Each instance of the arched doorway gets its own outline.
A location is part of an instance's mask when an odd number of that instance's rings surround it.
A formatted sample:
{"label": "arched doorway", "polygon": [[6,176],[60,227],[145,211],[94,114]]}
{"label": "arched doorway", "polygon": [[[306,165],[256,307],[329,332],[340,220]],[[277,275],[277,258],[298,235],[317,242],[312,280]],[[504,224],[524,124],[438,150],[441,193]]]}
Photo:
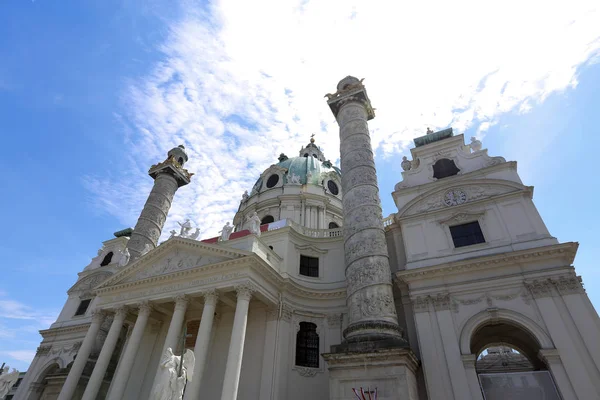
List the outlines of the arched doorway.
{"label": "arched doorway", "polygon": [[66,377],[66,371],[60,368],[58,362],[54,362],[44,368],[33,385],[34,390],[28,398],[32,400],[43,400],[56,399],[59,394]]}
{"label": "arched doorway", "polygon": [[481,389],[486,400],[498,400],[510,398],[516,400],[560,400],[555,384],[546,364],[538,356],[541,346],[534,336],[528,331],[517,324],[505,321],[488,322],[477,328],[471,338],[471,353],[477,355],[475,367]]}

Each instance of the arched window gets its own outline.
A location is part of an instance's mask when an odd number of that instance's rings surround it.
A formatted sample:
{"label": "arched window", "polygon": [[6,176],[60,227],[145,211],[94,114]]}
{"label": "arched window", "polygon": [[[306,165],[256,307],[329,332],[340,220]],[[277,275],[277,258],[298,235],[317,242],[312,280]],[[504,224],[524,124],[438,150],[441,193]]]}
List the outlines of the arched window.
{"label": "arched window", "polygon": [[113,252],[109,252],[104,258],[101,263],[100,266],[105,266],[110,264],[113,256]]}
{"label": "arched window", "polygon": [[456,175],[460,170],[456,166],[453,160],[447,159],[439,159],[433,166],[433,170],[434,172],[433,177],[439,179],[447,177]]}
{"label": "arched window", "polygon": [[178,159],[178,163],[181,165],[183,165],[184,161],[182,157],[179,157]]}
{"label": "arched window", "polygon": [[330,222],[328,226],[329,226],[329,229],[335,229],[339,228],[339,225],[338,224],[334,222]]}
{"label": "arched window", "polygon": [[310,155],[307,153],[305,153],[304,156],[306,158]]}
{"label": "arched window", "polygon": [[262,218],[261,223],[261,225],[270,223],[274,222],[274,217],[270,215],[266,215],[266,216]]}
{"label": "arched window", "polygon": [[308,322],[299,322],[300,328],[297,334],[296,343],[296,354],[295,365],[314,368],[319,368],[319,336],[316,330],[316,324]]}
{"label": "arched window", "polygon": [[493,324],[485,324],[475,331],[471,339],[471,352],[477,356],[475,367],[485,398],[493,399],[516,398],[540,398],[554,400],[560,400],[551,375],[545,362],[538,357],[541,347],[536,338],[524,329],[507,321],[503,321]]}
{"label": "arched window", "polygon": [[268,179],[266,184],[267,188],[272,188],[275,186],[276,186],[279,181],[279,175],[275,174],[272,174]]}

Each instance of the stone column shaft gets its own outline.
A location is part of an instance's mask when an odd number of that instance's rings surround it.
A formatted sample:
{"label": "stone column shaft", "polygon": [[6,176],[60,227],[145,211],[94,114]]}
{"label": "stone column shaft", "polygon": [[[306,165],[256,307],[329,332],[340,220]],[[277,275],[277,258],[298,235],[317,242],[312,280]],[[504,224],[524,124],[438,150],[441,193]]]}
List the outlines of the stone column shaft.
{"label": "stone column shaft", "polygon": [[235,314],[227,360],[222,393],[221,400],[236,400],[238,391],[246,332],[249,304],[253,290],[251,286],[247,285],[236,286],[237,296],[237,301]]}
{"label": "stone column shaft", "polygon": [[123,357],[118,367],[118,374],[115,375],[109,395],[109,400],[122,400],[126,387],[135,359],[138,350],[151,312],[151,306],[146,302],[140,304],[138,315]]}
{"label": "stone column shaft", "polygon": [[347,291],[347,303],[349,310],[349,325],[344,332],[345,342],[393,339],[402,341],[394,304],[388,255],[378,188],[376,171],[367,121],[375,116],[363,85],[356,78],[348,77],[339,83],[336,95],[328,102],[337,120],[340,130],[340,149],[342,177],[344,225],[344,245],[346,265]]}
{"label": "stone column shaft", "polygon": [[82,400],[95,400],[100,388],[109,363],[112,356],[120,334],[127,312],[125,308],[119,308],[116,312],[108,334],[103,345],[94,368],[83,395]]}
{"label": "stone column shaft", "polygon": [[[188,303],[188,299],[184,296],[178,296],[175,300],[175,307],[162,350],[160,354],[160,360],[168,347],[175,351],[183,324]],[[160,365],[158,365],[154,381],[154,385],[156,385],[156,379],[160,372]],[[153,386],[152,392],[154,392],[154,388]]]}
{"label": "stone column shaft", "polygon": [[84,340],[78,352],[75,360],[59,395],[57,400],[72,400],[80,378],[89,356],[105,315],[102,311],[94,311],[92,315],[92,321]]}
{"label": "stone column shaft", "polygon": [[217,303],[217,295],[216,291],[212,290],[204,293],[204,306],[202,316],[194,349],[195,363],[193,379],[187,386],[184,396],[184,400],[197,400],[201,398],[201,383],[208,353],[211,335],[215,311]]}
{"label": "stone column shaft", "polygon": [[156,247],[158,240],[160,236],[175,194],[179,186],[177,180],[170,173],[160,173],[156,178],[151,192],[141,213],[127,246],[130,252],[132,260],[139,258],[143,251],[146,244],[150,244],[152,249]]}

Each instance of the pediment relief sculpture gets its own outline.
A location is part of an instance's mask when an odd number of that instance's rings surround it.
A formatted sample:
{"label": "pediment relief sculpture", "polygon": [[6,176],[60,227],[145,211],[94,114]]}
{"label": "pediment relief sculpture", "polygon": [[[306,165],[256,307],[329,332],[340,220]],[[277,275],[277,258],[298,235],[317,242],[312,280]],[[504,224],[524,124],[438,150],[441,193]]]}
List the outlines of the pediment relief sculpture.
{"label": "pediment relief sculpture", "polygon": [[513,184],[487,183],[479,184],[465,184],[448,187],[430,194],[425,194],[416,198],[412,201],[402,210],[397,214],[400,216],[408,216],[426,212],[434,211],[460,205],[471,202],[507,193],[519,191],[525,189],[525,187],[520,188]]}
{"label": "pediment relief sculpture", "polygon": [[87,292],[99,285],[108,278],[114,274],[108,271],[103,271],[101,272],[95,273],[79,280],[72,288],[68,290],[69,294],[76,292]]}
{"label": "pediment relief sculpture", "polygon": [[164,275],[180,271],[220,262],[227,260],[228,258],[205,254],[201,254],[191,251],[187,251],[179,249],[175,249],[174,251],[167,254],[149,265],[136,269],[138,270],[124,279],[119,283],[124,283],[133,282],[157,276]]}

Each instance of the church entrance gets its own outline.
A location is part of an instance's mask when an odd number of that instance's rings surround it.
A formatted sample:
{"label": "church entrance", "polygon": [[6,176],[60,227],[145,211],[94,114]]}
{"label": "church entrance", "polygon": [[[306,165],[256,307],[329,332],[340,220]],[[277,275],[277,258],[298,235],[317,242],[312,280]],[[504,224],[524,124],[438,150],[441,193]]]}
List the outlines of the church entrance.
{"label": "church entrance", "polygon": [[536,340],[531,334],[520,327],[503,322],[481,326],[474,334],[471,343],[473,354],[477,354],[476,369],[481,389],[485,400],[561,400],[551,375],[546,365],[538,356],[540,347]]}

